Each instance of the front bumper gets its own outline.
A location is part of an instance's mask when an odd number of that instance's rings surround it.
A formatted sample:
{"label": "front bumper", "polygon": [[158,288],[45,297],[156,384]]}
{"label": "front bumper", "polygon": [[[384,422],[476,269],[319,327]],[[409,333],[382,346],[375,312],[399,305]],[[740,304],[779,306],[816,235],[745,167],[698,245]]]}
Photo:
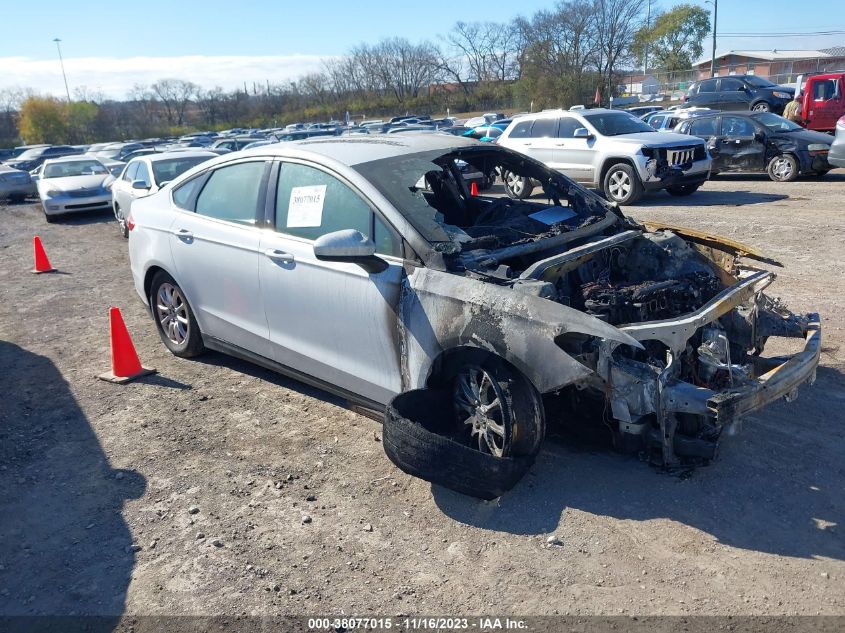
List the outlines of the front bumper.
{"label": "front bumper", "polygon": [[670,187],[689,185],[697,186],[703,184],[709,177],[712,162],[709,157],[674,166],[665,163],[657,158],[652,158],[645,156],[636,156],[638,170],[644,189],[648,191],[660,190]]}
{"label": "front bumper", "polygon": [[109,210],[112,208],[112,196],[111,192],[104,192],[106,193],[89,196],[76,198],[77,197],[64,196],[44,199],[42,202],[45,214],[50,215],[57,215],[78,212]]}
{"label": "front bumper", "polygon": [[782,397],[793,400],[800,385],[814,380],[821,347],[821,324],[818,314],[784,318],[782,330],[766,330],[765,336],[804,337],[804,349],[792,356],[767,359],[756,356],[750,356],[751,370],[747,377],[728,388],[717,390],[693,384],[681,378],[683,358],[690,339],[701,328],[716,321],[738,307],[755,305],[752,331],[760,326],[757,310],[764,304],[762,291],[774,278],[773,274],[758,270],[726,289],[697,311],[675,319],[624,326],[620,328],[639,341],[659,341],[667,347],[667,362],[663,368],[614,354],[615,344],[603,346],[598,372],[610,387],[609,395],[613,416],[619,422],[622,433],[641,435],[649,432],[651,418],[655,419],[660,430],[663,463],[669,465],[677,462],[675,430],[680,416],[688,415],[699,416],[716,432]]}

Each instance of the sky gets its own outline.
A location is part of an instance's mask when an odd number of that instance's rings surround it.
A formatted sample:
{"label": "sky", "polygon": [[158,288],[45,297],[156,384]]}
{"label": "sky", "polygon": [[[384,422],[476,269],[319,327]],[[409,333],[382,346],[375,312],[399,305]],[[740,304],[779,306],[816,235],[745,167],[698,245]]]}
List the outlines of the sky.
{"label": "sky", "polygon": [[[208,88],[218,85],[228,90],[255,82],[283,83],[320,68],[321,60],[341,55],[357,44],[394,36],[435,41],[458,21],[490,20],[503,22],[555,6],[552,0],[485,0],[481,3],[440,0],[413,2],[374,0],[355,3],[327,0],[311,3],[286,0],[147,0],[141,3],[82,3],[63,0],[40,0],[36,2],[4,1],[0,9],[5,27],[0,42],[0,89],[13,87],[30,88],[42,94],[65,95],[54,37],[60,38],[70,92],[82,86],[110,97],[122,99],[134,84],[148,84],[165,77],[187,79]],[[798,9],[794,0],[719,0],[717,33],[770,33],[845,30],[845,4],[839,0],[802,3]],[[768,38],[719,36],[717,51],[752,49],[813,49],[845,45],[844,35]],[[682,3],[678,0],[652,0],[653,12]],[[685,0],[711,10],[712,4],[699,0]],[[709,38],[704,53],[711,52]]]}

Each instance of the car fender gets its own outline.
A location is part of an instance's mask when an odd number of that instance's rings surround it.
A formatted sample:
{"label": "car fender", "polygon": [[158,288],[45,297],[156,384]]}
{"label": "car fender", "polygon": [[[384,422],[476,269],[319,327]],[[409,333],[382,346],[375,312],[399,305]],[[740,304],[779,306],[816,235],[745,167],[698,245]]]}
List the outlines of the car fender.
{"label": "car fender", "polygon": [[528,378],[540,393],[549,393],[592,375],[592,370],[574,359],[555,343],[555,339],[564,333],[575,332],[641,348],[641,343],[615,327],[582,312],[555,302],[489,283],[427,268],[414,268],[403,278],[399,309],[399,338],[403,391],[424,386],[435,359],[443,352],[458,347],[469,347],[487,350],[507,360]]}

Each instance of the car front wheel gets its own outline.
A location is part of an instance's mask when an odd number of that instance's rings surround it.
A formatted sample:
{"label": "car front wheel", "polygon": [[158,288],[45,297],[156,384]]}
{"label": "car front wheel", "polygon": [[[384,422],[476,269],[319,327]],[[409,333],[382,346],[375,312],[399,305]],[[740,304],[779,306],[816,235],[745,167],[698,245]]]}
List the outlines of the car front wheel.
{"label": "car front wheel", "polygon": [[188,358],[201,354],[205,350],[200,330],[192,310],[185,297],[184,293],[173,278],[161,270],[153,279],[149,297],[152,311],[160,337],[165,346],[176,356]]}
{"label": "car front wheel", "polygon": [[771,180],[778,182],[788,182],[793,181],[798,177],[799,171],[798,162],[794,156],[787,154],[782,154],[772,158],[767,167],[767,172]]}
{"label": "car front wheel", "polygon": [[770,105],[767,102],[763,101],[757,103],[752,106],[752,110],[756,112],[769,112],[771,109]]}
{"label": "car front wheel", "polygon": [[603,183],[603,191],[608,199],[619,204],[633,204],[639,200],[643,194],[643,187],[639,178],[632,167],[626,163],[618,163],[613,165],[607,170]]}
{"label": "car front wheel", "polygon": [[119,205],[115,205],[114,210],[115,217],[117,221],[119,226],[119,230],[121,234],[124,238],[128,239],[129,235],[128,224],[127,226],[126,220],[121,211]]}
{"label": "car front wheel", "polygon": [[458,432],[468,446],[498,458],[528,456],[532,457],[538,453],[545,431],[545,420],[542,402],[532,385],[523,377],[496,358],[491,358],[480,364],[473,363],[462,365],[452,381],[452,392]]}

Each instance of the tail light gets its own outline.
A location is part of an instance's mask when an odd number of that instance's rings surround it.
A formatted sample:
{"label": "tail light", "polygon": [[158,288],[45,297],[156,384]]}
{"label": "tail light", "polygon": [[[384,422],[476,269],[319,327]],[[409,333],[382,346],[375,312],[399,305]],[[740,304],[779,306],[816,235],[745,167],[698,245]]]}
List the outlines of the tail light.
{"label": "tail light", "polygon": [[129,231],[132,231],[135,227],[136,225],[133,217],[131,211],[130,212],[126,219],[126,224]]}

